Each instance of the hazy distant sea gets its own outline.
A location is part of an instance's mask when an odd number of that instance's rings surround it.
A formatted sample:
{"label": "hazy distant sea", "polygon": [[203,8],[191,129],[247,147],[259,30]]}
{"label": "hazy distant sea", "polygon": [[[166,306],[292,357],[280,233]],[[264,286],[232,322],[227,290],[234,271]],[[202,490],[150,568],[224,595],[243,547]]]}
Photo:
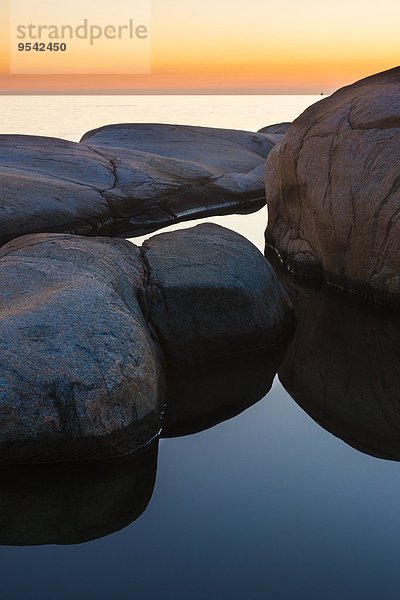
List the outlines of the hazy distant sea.
{"label": "hazy distant sea", "polygon": [[0,133],[32,134],[59,137],[77,142],[86,131],[106,124],[126,122],[154,122],[183,124],[251,130],[255,131],[268,124],[293,120],[310,105],[321,99],[321,96],[297,95],[214,96],[210,95],[170,96],[52,96],[0,96]]}
{"label": "hazy distant sea", "polygon": [[[240,129],[255,131],[266,125],[293,120],[309,106],[319,100],[322,96],[304,95],[233,95],[147,96],[0,96],[0,133],[25,134],[58,137],[78,142],[86,131],[108,124],[126,122],[149,122],[183,124]],[[231,216],[202,219],[225,225],[241,233],[262,249],[263,245],[263,234],[267,218],[266,209],[252,215],[244,216]],[[186,222],[167,229],[188,227]],[[143,238],[135,238],[139,244]]]}

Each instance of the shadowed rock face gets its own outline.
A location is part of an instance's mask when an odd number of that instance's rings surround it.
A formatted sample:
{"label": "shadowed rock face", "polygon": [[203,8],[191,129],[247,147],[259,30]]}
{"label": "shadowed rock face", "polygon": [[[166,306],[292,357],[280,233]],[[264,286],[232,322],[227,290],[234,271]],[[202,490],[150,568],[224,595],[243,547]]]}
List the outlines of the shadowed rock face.
{"label": "shadowed rock face", "polygon": [[257,131],[259,132],[258,133],[270,134],[275,135],[277,134],[282,136],[286,134],[291,124],[290,122],[282,122],[284,123],[275,124],[266,126]]}
{"label": "shadowed rock face", "polygon": [[296,331],[279,371],[279,378],[286,389],[299,405],[321,426],[350,445],[365,453],[381,458],[400,460],[400,316],[382,308],[363,305],[332,292],[302,287],[285,276],[284,281],[293,301],[298,323]]}
{"label": "shadowed rock face", "polygon": [[176,364],[193,362],[202,359],[263,348],[276,344],[293,321],[288,298],[270,265],[256,247],[240,235],[229,230],[213,225],[205,224],[190,229],[158,235],[145,242],[142,249],[142,255],[147,265],[146,303],[151,322],[168,361]]}
{"label": "shadowed rock face", "polygon": [[88,463],[45,466],[32,466],[4,467],[0,468],[0,545],[78,544],[105,536],[124,528],[137,519],[145,510],[151,498],[155,482],[157,462],[157,444],[154,443],[148,447],[128,457],[106,461],[96,461]]}
{"label": "shadowed rock face", "polygon": [[235,233],[215,225],[201,225],[191,229],[154,237],[140,249],[126,241],[101,238],[91,239],[63,234],[25,236],[11,242],[0,250],[0,354],[0,463],[52,462],[106,458],[127,453],[147,443],[158,434],[165,400],[165,365],[213,358],[276,345],[293,320],[290,302],[269,264],[248,240]]}
{"label": "shadowed rock face", "polygon": [[212,427],[239,414],[262,399],[269,391],[283,356],[287,341],[286,339],[272,350],[246,353],[193,364],[172,368],[168,375],[168,398],[162,426],[162,437],[174,437],[193,434]]}
{"label": "shadowed rock face", "polygon": [[343,89],[309,108],[292,124],[283,140],[269,155],[266,171],[266,190],[269,218],[265,242],[278,251],[289,270],[301,275],[324,278],[328,282],[376,300],[400,306],[400,234],[398,214],[400,199],[400,67],[371,77]]}
{"label": "shadowed rock face", "polygon": [[21,235],[44,232],[69,233],[90,236],[131,236],[150,232],[175,222],[211,215],[254,212],[265,204],[264,176],[265,170],[265,159],[277,140],[274,136],[231,130],[165,125],[126,124],[105,127],[86,134],[80,144],[52,138],[15,135],[0,135],[0,246]]}

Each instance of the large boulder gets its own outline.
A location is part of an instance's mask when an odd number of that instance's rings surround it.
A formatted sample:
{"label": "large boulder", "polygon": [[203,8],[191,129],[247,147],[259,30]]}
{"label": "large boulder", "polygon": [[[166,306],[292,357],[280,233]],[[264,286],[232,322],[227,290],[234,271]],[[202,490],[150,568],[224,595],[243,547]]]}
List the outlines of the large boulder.
{"label": "large boulder", "polygon": [[0,463],[52,462],[106,458],[122,455],[148,443],[159,433],[165,400],[165,365],[201,360],[277,346],[293,321],[291,304],[268,262],[249,241],[235,233],[215,225],[203,225],[188,230],[157,236],[140,248],[124,240],[92,239],[64,234],[37,234],[12,241],[0,250],[0,274],[2,282],[0,293]]}
{"label": "large boulder", "polygon": [[193,228],[155,236],[143,244],[142,256],[148,266],[148,275],[146,283],[146,306],[155,332],[168,360],[176,364],[186,363],[208,358],[269,347],[277,344],[293,321],[290,302],[273,269],[256,247],[239,234],[216,225],[204,224]]}
{"label": "large boulder", "polygon": [[400,223],[399,219],[400,197],[400,66],[389,71],[370,77],[339,91],[309,108],[293,123],[283,140],[269,155],[266,171],[266,191],[269,216],[265,242],[278,252],[289,270],[304,276],[323,278],[331,284],[376,300],[400,305]]}
{"label": "large boulder", "polygon": [[338,294],[328,290],[308,288],[287,278],[285,282],[293,302],[297,318],[297,327],[279,371],[280,381],[292,397],[318,424],[356,449],[379,458],[400,460],[400,317],[394,309],[383,309],[377,305],[357,302],[355,297]]}
{"label": "large boulder", "polygon": [[0,245],[25,234],[45,232],[64,232],[85,235],[110,234],[113,220],[108,202],[104,195],[107,190],[113,189],[115,181],[112,166],[108,160],[86,146],[67,141],[44,137],[13,135],[0,135]]}
{"label": "large boulder", "polygon": [[39,234],[14,240],[0,250],[1,304],[0,333],[0,462],[50,462],[108,457],[123,454],[146,443],[157,434],[160,427],[160,412],[163,405],[164,373],[160,351],[147,326],[138,301],[138,291],[143,285],[145,275],[138,248],[124,240],[91,239],[59,234]]}
{"label": "large boulder", "polygon": [[81,142],[110,160],[114,166],[115,188],[106,194],[114,218],[113,231],[115,235],[124,235],[150,232],[173,223],[200,217],[237,213],[244,214],[256,211],[265,204],[265,192],[263,183],[266,158],[278,139],[272,136],[243,131],[192,126],[157,124],[121,124],[102,127],[84,135]]}
{"label": "large boulder", "polygon": [[47,232],[69,233],[90,236],[98,235],[127,237],[150,232],[175,222],[212,215],[253,212],[265,205],[264,174],[266,157],[276,142],[276,137],[249,132],[198,127],[164,125],[129,124],[104,127],[86,134],[80,144],[46,137],[15,135],[0,135],[0,246],[23,234]]}

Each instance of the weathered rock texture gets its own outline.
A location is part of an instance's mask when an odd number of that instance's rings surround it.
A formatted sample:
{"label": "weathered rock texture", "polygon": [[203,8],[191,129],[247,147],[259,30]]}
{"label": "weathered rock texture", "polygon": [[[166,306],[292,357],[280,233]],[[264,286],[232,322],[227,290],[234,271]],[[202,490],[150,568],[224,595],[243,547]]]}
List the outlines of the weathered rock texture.
{"label": "weathered rock texture", "polygon": [[106,194],[113,217],[113,230],[118,235],[141,232],[149,232],[172,223],[209,215],[253,212],[265,205],[265,193],[263,182],[265,171],[265,159],[277,140],[274,136],[267,136],[249,132],[201,127],[151,124],[122,124],[103,127],[85,134],[81,142],[110,159],[114,167],[115,185],[113,192]]}
{"label": "weathered rock texture", "polygon": [[89,240],[75,236],[38,234],[14,240],[0,250],[1,306],[0,333],[0,461],[5,462],[39,462],[107,457],[122,454],[148,442],[159,430],[159,416],[163,401],[163,385],[164,373],[157,345],[151,337],[138,302],[138,291],[143,285],[145,275],[138,248],[126,241],[104,239]]}
{"label": "weathered rock texture", "polygon": [[400,318],[396,311],[372,305],[368,306],[332,292],[305,288],[287,278],[285,281],[294,305],[298,323],[293,339],[289,346],[279,372],[279,378],[286,389],[301,407],[321,426],[350,445],[363,452],[380,458],[400,460]]}
{"label": "weathered rock texture", "polygon": [[276,344],[292,321],[292,317],[287,296],[270,265],[256,248],[240,235],[217,225],[205,224],[189,229],[158,235],[143,243],[142,254],[148,267],[148,277],[146,287],[147,306],[152,324],[168,360],[178,364],[218,356],[263,348]]}
{"label": "weathered rock texture", "polygon": [[77,464],[66,463],[62,465],[24,465],[0,467],[0,544],[18,546],[50,544],[77,544],[100,538],[120,530],[136,520],[145,510],[151,498],[155,483],[157,463],[157,442],[127,457],[105,461],[94,461]]}
{"label": "weathered rock texture", "polygon": [[24,234],[47,232],[61,232],[92,236],[121,236],[137,235],[155,230],[175,222],[211,215],[254,212],[265,204],[264,175],[266,158],[276,141],[277,137],[241,131],[184,126],[130,124],[105,127],[86,134],[80,144],[52,138],[15,135],[0,135],[0,245]]}
{"label": "weathered rock texture", "polygon": [[124,240],[90,239],[64,234],[39,234],[12,241],[0,250],[0,354],[0,462],[51,462],[109,457],[124,454],[147,443],[159,432],[165,397],[165,363],[188,362],[276,345],[293,319],[290,302],[269,264],[247,239],[216,225],[202,225],[189,230],[157,236],[140,249]]}
{"label": "weathered rock texture", "polygon": [[266,234],[266,243],[277,250],[290,270],[301,275],[324,278],[330,283],[379,301],[400,305],[400,67],[371,77],[343,89],[306,110],[292,125],[283,140],[271,153],[267,161],[266,178],[266,190],[269,218]]}

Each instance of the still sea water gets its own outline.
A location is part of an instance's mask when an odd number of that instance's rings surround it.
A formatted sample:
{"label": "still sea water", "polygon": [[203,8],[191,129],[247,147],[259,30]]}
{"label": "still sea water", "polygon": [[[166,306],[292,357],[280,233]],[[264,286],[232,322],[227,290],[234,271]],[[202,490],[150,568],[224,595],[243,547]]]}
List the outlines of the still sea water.
{"label": "still sea water", "polygon": [[[73,511],[91,511],[91,507],[74,503],[72,508],[55,494],[47,500],[31,481],[9,488],[6,480],[0,483],[0,511],[10,516],[0,520],[0,596],[2,600],[132,599],[249,600],[291,600],[334,599],[393,600],[399,597],[400,575],[397,558],[400,553],[400,463],[375,457],[355,449],[318,425],[289,395],[276,377],[268,395],[240,414],[200,433],[160,440],[155,487],[146,510],[136,520],[119,531],[87,543],[67,545],[18,546],[30,539],[28,530],[40,530],[42,521],[35,523],[35,514],[41,514],[44,530],[49,526],[39,505],[52,513],[56,502],[59,518],[85,520]],[[306,96],[123,96],[35,97],[9,96],[0,98],[1,132],[49,135],[77,141],[88,130],[106,124],[120,122],[168,122],[256,130],[267,124],[291,120],[320,97]],[[239,231],[262,249],[267,216],[265,210],[248,216],[233,216],[209,219]],[[352,385],[354,374],[350,369],[345,382],[335,379],[337,397],[346,411],[356,395],[357,403],[369,402],[369,372],[359,371],[361,394]],[[297,373],[286,366],[283,375],[307,407],[307,392],[315,394],[315,386],[295,380]],[[329,410],[325,427],[359,447],[349,432],[334,424],[341,420],[333,415],[331,426]],[[320,375],[321,361],[311,353],[307,368],[311,379]],[[324,367],[334,373],[342,354],[332,352]],[[341,330],[331,344],[339,349],[345,331]],[[322,387],[319,402],[323,403],[329,395]],[[118,492],[113,498],[118,512]],[[362,355],[366,348],[359,346],[357,352]],[[345,356],[346,364],[354,358]],[[392,424],[393,413],[387,417]]]}

